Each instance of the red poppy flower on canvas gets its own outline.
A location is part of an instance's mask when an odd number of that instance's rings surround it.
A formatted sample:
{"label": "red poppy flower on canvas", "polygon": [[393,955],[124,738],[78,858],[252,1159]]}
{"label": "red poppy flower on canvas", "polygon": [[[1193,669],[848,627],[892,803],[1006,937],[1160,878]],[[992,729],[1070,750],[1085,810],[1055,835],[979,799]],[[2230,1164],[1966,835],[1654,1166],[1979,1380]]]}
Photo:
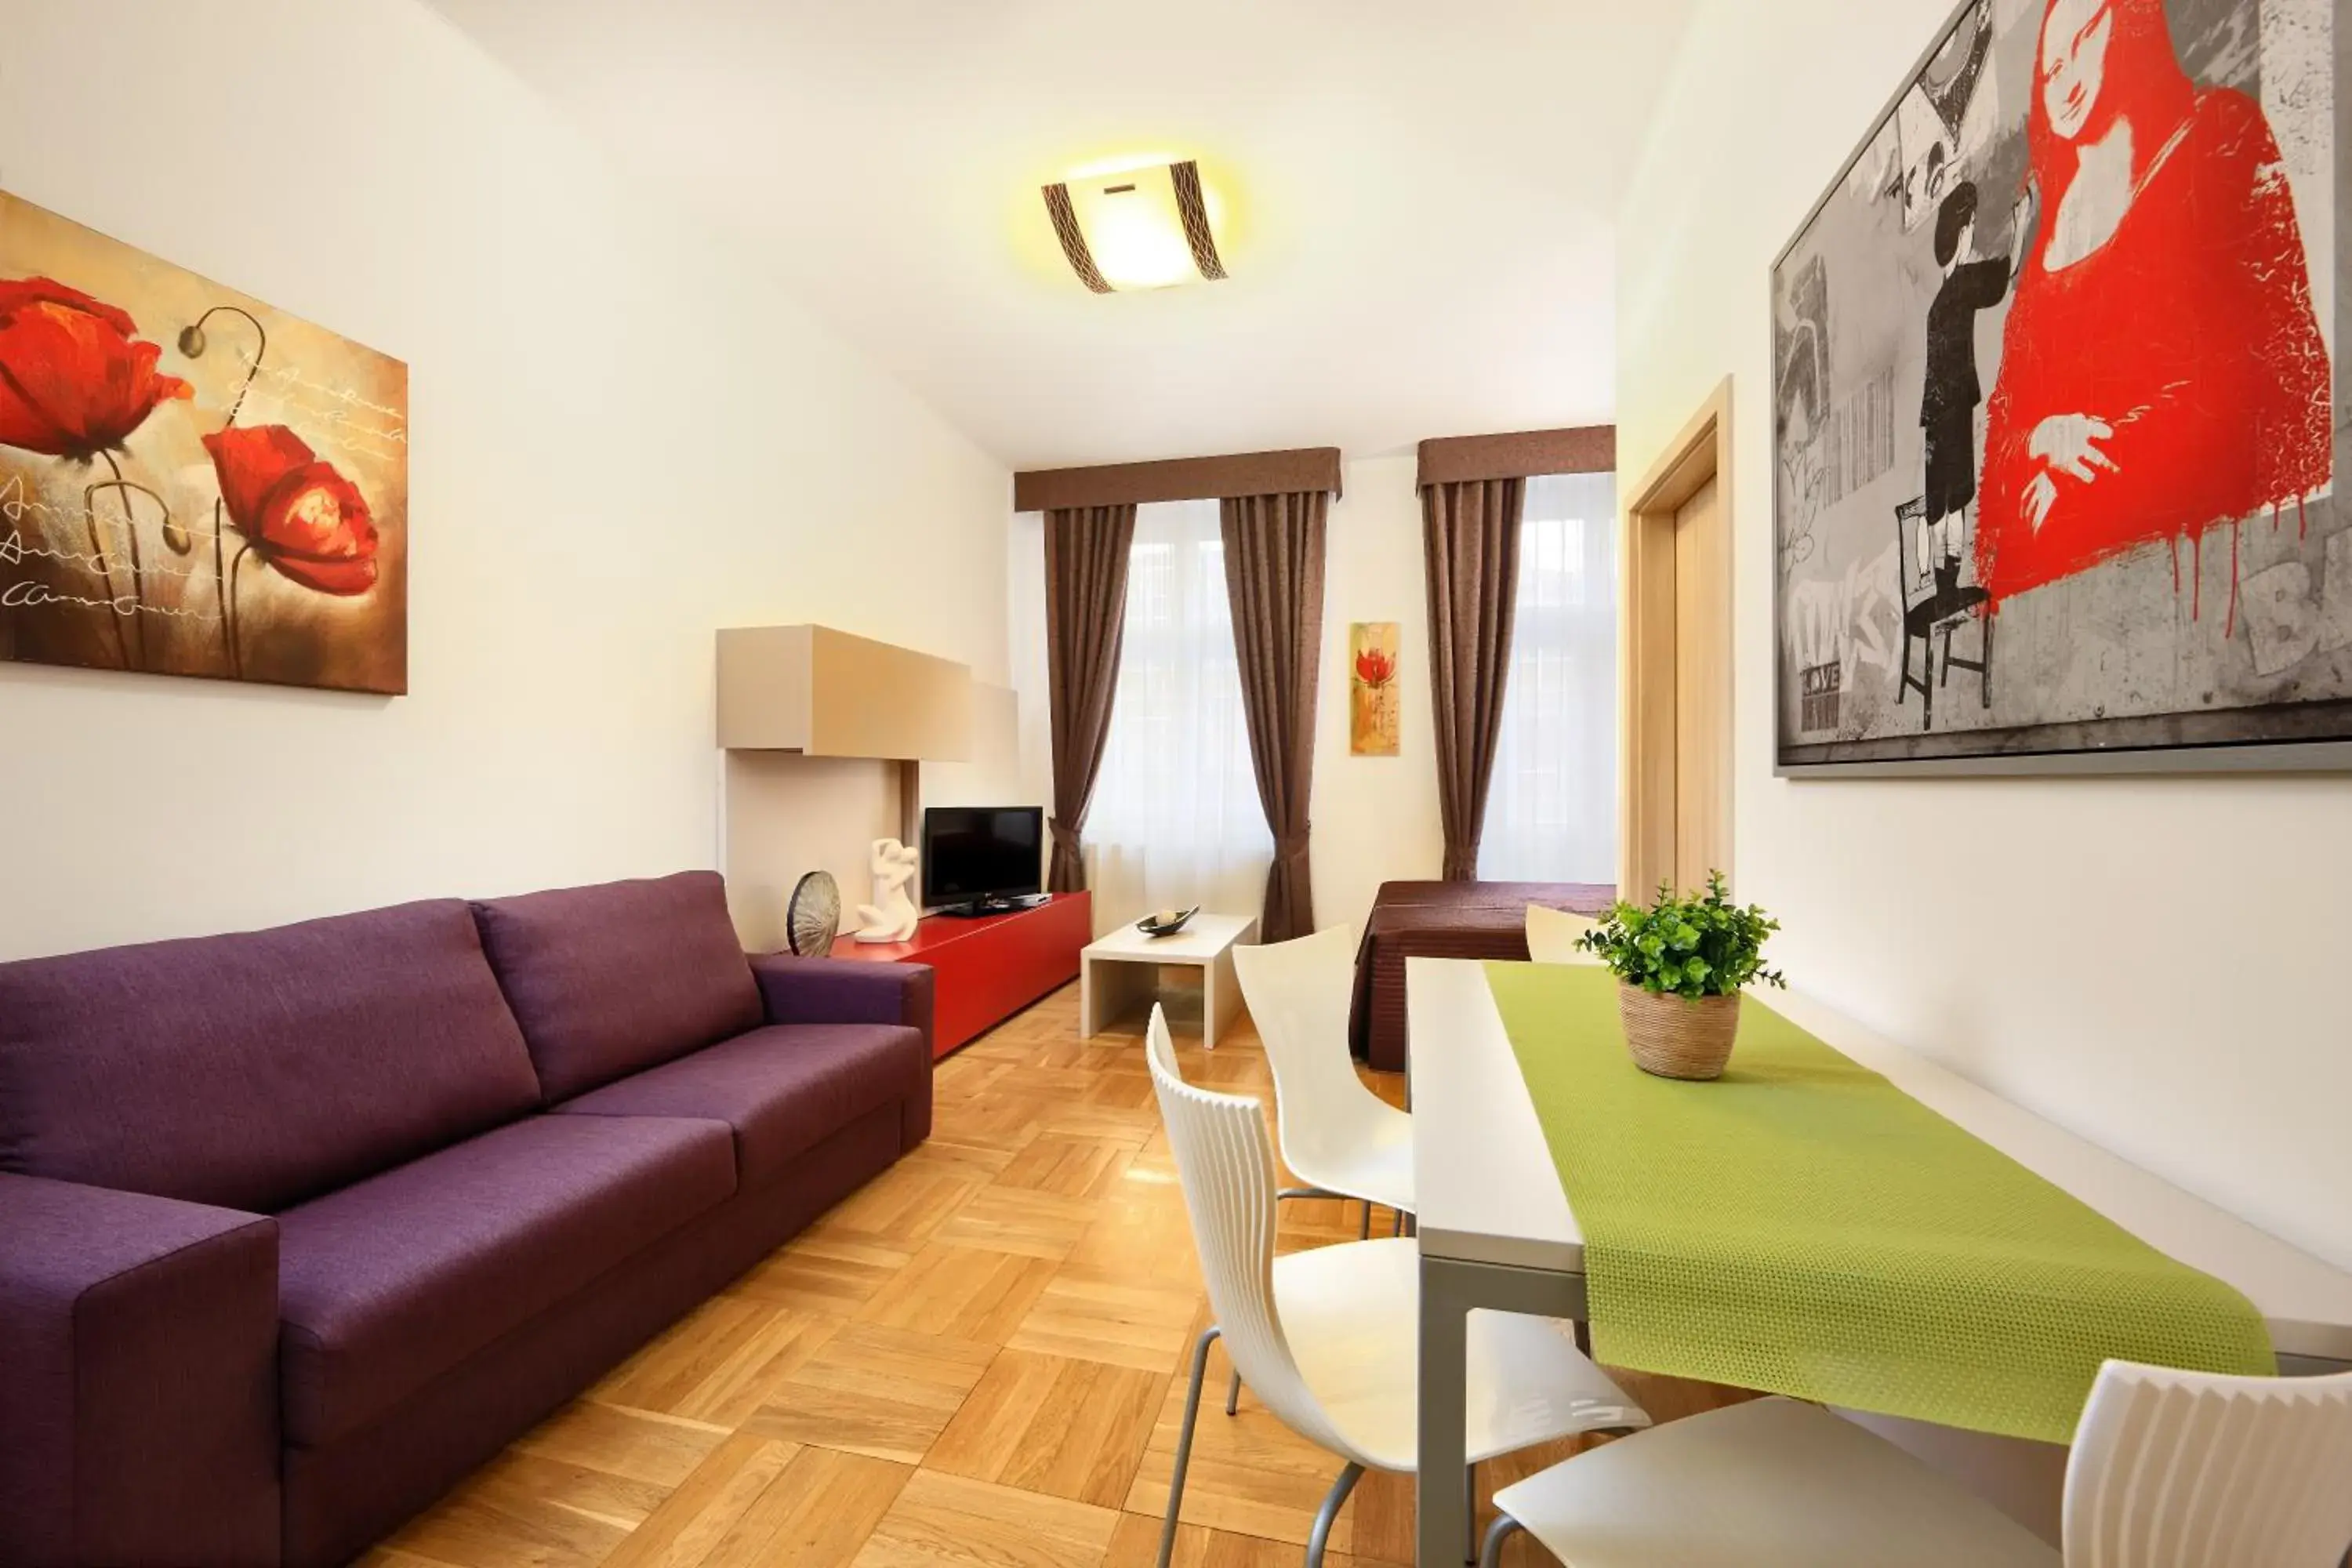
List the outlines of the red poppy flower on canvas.
{"label": "red poppy flower on canvas", "polygon": [[102,451],[118,448],[162,401],[191,396],[189,383],[156,371],[161,351],[156,343],[136,340],[136,323],[124,310],[45,276],[0,280],[0,444],[50,457],[86,460]]}
{"label": "red poppy flower on canvas", "polygon": [[1397,687],[1399,626],[1394,623],[1354,623],[1349,629],[1350,674],[1350,752],[1360,756],[1394,756],[1399,754],[1401,732],[1399,694]]}
{"label": "red poppy flower on canvas", "polygon": [[407,689],[408,369],[392,357],[0,191],[0,660],[389,694]]}
{"label": "red poppy flower on canvas", "polygon": [[364,593],[376,582],[379,536],[364,498],[331,464],[319,460],[308,444],[284,425],[229,428],[202,438],[214,459],[224,503],[233,524],[264,560],[290,580],[322,593],[347,596]]}

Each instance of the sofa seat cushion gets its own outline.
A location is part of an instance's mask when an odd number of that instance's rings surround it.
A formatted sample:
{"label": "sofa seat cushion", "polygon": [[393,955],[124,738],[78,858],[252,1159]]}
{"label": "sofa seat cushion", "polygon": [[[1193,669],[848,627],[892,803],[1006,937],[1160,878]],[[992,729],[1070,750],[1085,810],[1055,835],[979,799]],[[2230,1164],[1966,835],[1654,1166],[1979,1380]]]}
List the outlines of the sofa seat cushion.
{"label": "sofa seat cushion", "polygon": [[706,871],[523,895],[474,904],[484,949],[527,1042],[547,1103],[555,1103],[766,1022],[761,994],[729,914],[723,879]]}
{"label": "sofa seat cushion", "polygon": [[730,1196],[736,1186],[730,1129],[715,1121],[537,1116],[510,1124],[280,1214],[280,1376],[287,1442],[322,1445],[381,1415],[406,1394]]}
{"label": "sofa seat cushion", "polygon": [[762,1187],[819,1142],[865,1114],[922,1091],[931,1063],[921,1030],[908,1026],[878,1025],[793,1025],[761,1027],[563,1103],[557,1113],[611,1117],[688,1117],[723,1121],[734,1130],[740,1188]]}

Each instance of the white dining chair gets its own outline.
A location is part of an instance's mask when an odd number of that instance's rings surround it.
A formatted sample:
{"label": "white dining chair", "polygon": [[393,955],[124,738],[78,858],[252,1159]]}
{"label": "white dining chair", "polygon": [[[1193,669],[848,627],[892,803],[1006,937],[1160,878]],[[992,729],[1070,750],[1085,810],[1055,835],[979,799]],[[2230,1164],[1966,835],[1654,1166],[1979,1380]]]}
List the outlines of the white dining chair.
{"label": "white dining chair", "polygon": [[[1158,1561],[1167,1568],[1175,1540],[1209,1348],[1219,1338],[1269,1411],[1297,1434],[1339,1455],[1344,1465],[1315,1517],[1305,1553],[1307,1568],[1318,1566],[1335,1518],[1366,1468],[1412,1474],[1417,1447],[1418,1244],[1397,1238],[1349,1242],[1276,1257],[1276,1165],[1260,1104],[1255,1099],[1201,1090],[1183,1081],[1161,1011],[1155,1006],[1147,1032],[1147,1053],[1215,1319],[1194,1348]],[[1465,1486],[1475,1491],[1477,1462],[1560,1436],[1646,1427],[1649,1418],[1548,1319],[1482,1311],[1468,1319]]]}
{"label": "white dining chair", "polygon": [[1364,1203],[1360,1235],[1369,1237],[1374,1205],[1391,1208],[1398,1234],[1414,1207],[1411,1115],[1381,1100],[1356,1074],[1347,1036],[1358,937],[1344,925],[1281,943],[1236,947],[1233,952],[1235,971],[1275,1079],[1278,1141],[1283,1162],[1309,1185],[1282,1190],[1280,1197],[1338,1197]]}
{"label": "white dining chair", "polygon": [[1526,910],[1526,937],[1531,961],[1542,963],[1598,964],[1601,961],[1597,955],[1576,947],[1576,939],[1593,928],[1594,921],[1586,916],[1530,903]]}
{"label": "white dining chair", "polygon": [[2337,1568],[2352,1541],[2352,1373],[2323,1378],[2222,1377],[2108,1361],[2100,1371],[2076,1432],[2065,1475],[2062,1552],[1899,1448],[1814,1405],[1770,1398],[1686,1418],[1565,1461],[1495,1494],[1500,1516],[1487,1536],[1481,1562],[1492,1568],[1508,1534],[1523,1528],[1570,1568]]}

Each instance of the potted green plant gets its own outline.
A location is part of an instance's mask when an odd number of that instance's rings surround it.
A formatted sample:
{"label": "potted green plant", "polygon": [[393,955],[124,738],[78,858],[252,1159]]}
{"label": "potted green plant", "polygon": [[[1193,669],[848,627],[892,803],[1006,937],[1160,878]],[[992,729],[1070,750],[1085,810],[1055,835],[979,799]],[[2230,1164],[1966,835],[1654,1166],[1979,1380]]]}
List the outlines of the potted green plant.
{"label": "potted green plant", "polygon": [[1580,947],[1597,954],[1618,979],[1621,1017],[1631,1055],[1643,1071],[1682,1079],[1710,1079],[1720,1077],[1736,1041],[1741,987],[1754,980],[1785,987],[1783,974],[1762,966],[1761,949],[1769,934],[1780,927],[1758,906],[1738,907],[1729,901],[1722,874],[1713,871],[1704,895],[1679,896],[1665,883],[1647,909],[1622,900],[1577,940]]}

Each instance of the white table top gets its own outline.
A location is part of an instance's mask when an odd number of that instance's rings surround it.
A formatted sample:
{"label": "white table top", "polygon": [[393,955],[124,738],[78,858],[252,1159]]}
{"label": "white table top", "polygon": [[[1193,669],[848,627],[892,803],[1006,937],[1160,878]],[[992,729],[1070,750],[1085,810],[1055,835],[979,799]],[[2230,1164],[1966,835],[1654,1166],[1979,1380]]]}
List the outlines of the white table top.
{"label": "white table top", "polygon": [[1129,923],[1090,943],[1084,951],[1085,957],[1140,960],[1175,964],[1206,963],[1255,931],[1256,917],[1203,912],[1194,915],[1182,930],[1171,936],[1150,938]]}
{"label": "white table top", "polygon": [[[1412,958],[1407,960],[1408,1023],[1419,1234],[1423,1251],[1438,1257],[1573,1272],[1582,1270],[1582,1243],[1479,961]],[[1913,1053],[1901,1049],[1801,994],[1773,991],[1759,998],[1817,1037],[2169,1256],[2235,1287],[2266,1317],[2276,1350],[2285,1354],[2352,1362],[2352,1277]]]}

